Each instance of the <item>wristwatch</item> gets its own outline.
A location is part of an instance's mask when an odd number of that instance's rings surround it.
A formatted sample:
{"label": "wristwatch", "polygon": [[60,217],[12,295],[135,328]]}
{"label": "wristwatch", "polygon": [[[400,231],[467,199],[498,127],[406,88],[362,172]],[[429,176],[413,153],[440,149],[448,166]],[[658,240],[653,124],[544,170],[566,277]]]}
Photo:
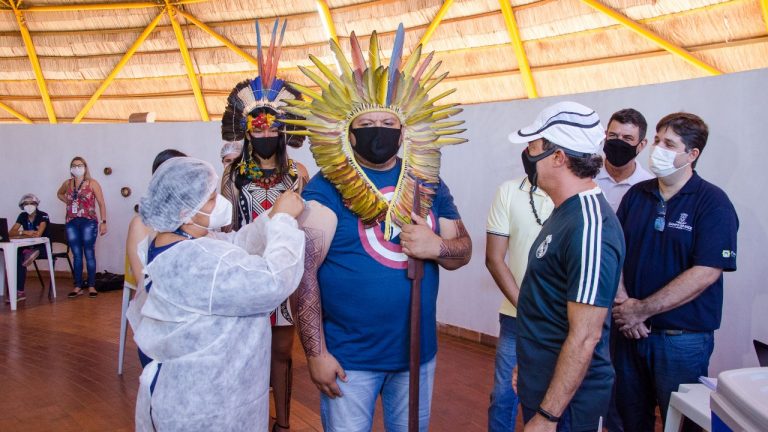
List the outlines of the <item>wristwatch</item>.
{"label": "wristwatch", "polygon": [[554,423],[558,423],[560,421],[560,417],[554,415],[545,410],[540,406],[539,406],[536,411],[536,412],[547,420]]}

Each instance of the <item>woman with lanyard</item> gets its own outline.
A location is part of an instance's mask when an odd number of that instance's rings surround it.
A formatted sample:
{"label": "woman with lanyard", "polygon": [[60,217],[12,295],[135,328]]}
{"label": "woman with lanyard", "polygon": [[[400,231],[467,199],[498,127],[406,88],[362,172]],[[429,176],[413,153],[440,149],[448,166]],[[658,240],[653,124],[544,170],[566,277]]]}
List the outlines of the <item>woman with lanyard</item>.
{"label": "woman with lanyard", "polygon": [[298,194],[288,191],[278,199],[269,213],[237,232],[223,233],[210,231],[231,223],[231,203],[216,193],[218,178],[210,164],[193,158],[177,157],[164,162],[155,173],[140,204],[140,214],[144,223],[157,232],[147,251],[146,276],[149,290],[135,334],[137,346],[152,359],[142,372],[136,406],[136,431],[266,430],[268,422],[269,313],[296,288],[303,272],[304,258],[304,236],[295,219],[304,210],[303,202]]}
{"label": "woman with lanyard", "polygon": [[[79,156],[72,159],[70,166],[71,178],[63,182],[57,192],[57,197],[66,204],[66,228],[68,243],[73,255],[74,279],[74,290],[68,294],[68,298],[75,298],[84,294],[84,289],[87,288],[89,297],[94,299],[98,294],[95,288],[95,275],[96,269],[95,246],[97,231],[103,236],[107,233],[106,209],[101,187],[97,181],[91,178],[86,161]],[[87,283],[83,282],[82,272],[83,268],[83,255],[85,255],[87,270]],[[96,215],[96,204],[98,204],[100,217]]]}
{"label": "woman with lanyard", "polygon": [[[49,217],[47,213],[38,209],[40,201],[38,197],[31,193],[27,193],[20,198],[18,205],[22,211],[17,218],[16,222],[10,230],[8,235],[12,238],[31,238],[47,236],[47,229],[49,221]],[[27,300],[24,289],[25,283],[27,266],[37,259],[47,258],[44,245],[37,245],[18,249],[17,272],[17,301]],[[10,301],[6,296],[6,302]]]}
{"label": "woman with lanyard", "polygon": [[[224,230],[237,230],[255,220],[270,209],[281,194],[287,191],[301,192],[309,177],[306,169],[303,165],[288,158],[287,145],[298,149],[303,143],[304,137],[285,135],[286,130],[296,130],[300,128],[285,125],[282,120],[299,118],[285,112],[286,102],[300,98],[299,94],[275,75],[279,58],[280,42],[276,40],[277,20],[272,35],[272,45],[267,52],[267,60],[259,62],[258,77],[238,83],[231,92],[222,120],[222,138],[225,142],[243,143],[241,154],[225,168],[221,187],[222,195],[233,204],[232,224]],[[288,300],[287,298],[271,315],[272,339],[271,382],[275,404],[276,420],[272,428],[272,432],[289,431],[290,400],[292,375],[292,349],[294,334],[294,324]],[[273,65],[271,71],[264,64]],[[261,52],[260,35],[257,39]]]}

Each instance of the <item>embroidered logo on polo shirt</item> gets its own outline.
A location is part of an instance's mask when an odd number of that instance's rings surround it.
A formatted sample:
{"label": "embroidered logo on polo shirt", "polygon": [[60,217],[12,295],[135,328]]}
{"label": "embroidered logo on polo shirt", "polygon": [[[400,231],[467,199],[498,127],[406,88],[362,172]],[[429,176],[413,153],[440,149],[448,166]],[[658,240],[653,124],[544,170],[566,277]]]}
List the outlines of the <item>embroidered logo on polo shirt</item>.
{"label": "embroidered logo on polo shirt", "polygon": [[668,223],[668,227],[673,229],[684,230],[689,232],[692,231],[693,227],[687,223],[688,213],[681,213],[677,221]]}
{"label": "embroidered logo on polo shirt", "polygon": [[722,257],[725,258],[736,258],[736,251],[727,250],[723,250],[722,253]]}
{"label": "embroidered logo on polo shirt", "polygon": [[552,240],[552,236],[551,234],[546,236],[546,237],[541,243],[538,247],[536,251],[536,256],[539,260],[540,259],[546,254],[548,247]]}

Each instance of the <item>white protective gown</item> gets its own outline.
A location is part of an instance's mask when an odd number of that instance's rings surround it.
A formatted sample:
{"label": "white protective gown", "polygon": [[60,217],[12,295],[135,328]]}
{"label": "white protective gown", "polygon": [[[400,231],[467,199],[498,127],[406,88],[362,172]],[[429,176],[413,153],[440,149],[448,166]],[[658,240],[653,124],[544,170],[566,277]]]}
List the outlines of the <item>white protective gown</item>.
{"label": "white protective gown", "polygon": [[[138,346],[153,360],[142,372],[136,407],[136,431],[265,431],[268,427],[268,388],[271,347],[269,313],[295,290],[303,273],[304,257],[304,235],[293,218],[279,213],[270,220],[263,216],[236,233],[218,233],[198,239],[182,241],[157,256],[146,268],[152,287],[141,310],[142,319],[138,320],[135,338]],[[150,384],[157,373],[155,391],[150,396]]]}

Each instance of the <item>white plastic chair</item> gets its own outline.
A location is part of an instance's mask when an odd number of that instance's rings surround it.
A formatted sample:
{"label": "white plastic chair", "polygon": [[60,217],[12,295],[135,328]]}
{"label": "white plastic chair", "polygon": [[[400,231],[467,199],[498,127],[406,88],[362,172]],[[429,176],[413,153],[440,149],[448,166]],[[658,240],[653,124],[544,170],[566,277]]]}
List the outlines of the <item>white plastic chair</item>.
{"label": "white plastic chair", "polygon": [[131,291],[135,291],[136,287],[132,284],[128,282],[124,282],[122,301],[120,328],[119,343],[118,366],[118,375],[122,375],[125,346],[125,340],[127,332],[127,311],[131,297]]}

